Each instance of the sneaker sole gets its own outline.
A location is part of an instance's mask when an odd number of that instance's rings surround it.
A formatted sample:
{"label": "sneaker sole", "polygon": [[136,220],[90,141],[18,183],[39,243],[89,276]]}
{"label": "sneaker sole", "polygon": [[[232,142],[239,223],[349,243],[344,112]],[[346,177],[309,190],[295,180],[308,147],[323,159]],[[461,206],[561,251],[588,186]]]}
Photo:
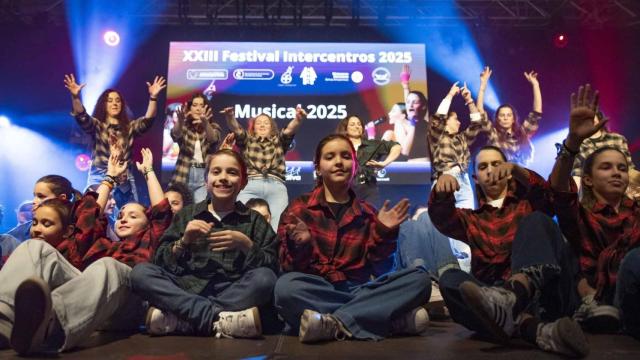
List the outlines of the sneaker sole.
{"label": "sneaker sole", "polygon": [[254,320],[255,327],[258,333],[254,336],[251,338],[258,338],[262,336],[262,327],[259,310],[256,306],[252,310],[253,322]]}
{"label": "sneaker sole", "polygon": [[315,316],[316,312],[308,309],[303,312],[300,322],[299,336],[299,340],[301,343],[305,343],[314,342],[318,340],[309,339],[306,335],[308,334],[310,319],[313,316]]}
{"label": "sneaker sole", "polygon": [[592,312],[589,316],[584,319],[582,323],[585,328],[588,331],[592,333],[606,334],[617,333],[621,327],[621,323],[618,309],[612,306],[606,305],[600,305],[597,310]]}
{"label": "sneaker sole", "polygon": [[168,334],[162,333],[157,333],[150,331],[150,325],[152,317],[153,311],[157,309],[156,307],[150,306],[145,316],[145,330],[148,335],[153,337],[166,335]]}
{"label": "sneaker sole", "polygon": [[25,355],[32,351],[33,345],[42,343],[44,338],[47,326],[46,320],[50,318],[52,310],[51,300],[49,286],[42,280],[38,278],[29,278],[22,283],[16,291],[15,300],[15,321],[10,341],[13,349],[20,355]]}
{"label": "sneaker sole", "polygon": [[559,320],[557,327],[558,334],[564,346],[572,350],[576,357],[586,357],[589,353],[589,349],[587,340],[579,324],[567,317]]}
{"label": "sneaker sole", "polygon": [[13,325],[7,320],[0,318],[0,350],[4,350],[10,348],[10,339]]}
{"label": "sneaker sole", "polygon": [[510,338],[506,333],[493,319],[491,314],[487,313],[485,309],[482,305],[484,299],[479,286],[473,282],[465,281],[459,287],[462,297],[465,302],[482,323],[491,336],[496,340],[503,344],[507,344],[510,342]]}

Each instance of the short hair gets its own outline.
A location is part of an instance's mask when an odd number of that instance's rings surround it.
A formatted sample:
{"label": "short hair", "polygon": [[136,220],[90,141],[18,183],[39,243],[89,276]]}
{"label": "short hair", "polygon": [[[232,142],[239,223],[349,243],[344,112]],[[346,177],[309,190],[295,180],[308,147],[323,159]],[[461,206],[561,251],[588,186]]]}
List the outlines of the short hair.
{"label": "short hair", "polygon": [[270,206],[269,205],[267,201],[261,198],[251,198],[246,202],[245,206],[252,209],[256,207],[261,206],[266,208],[269,214],[271,214]]}
{"label": "short hair", "polygon": [[498,152],[501,156],[503,160],[503,161],[508,162],[508,160],[503,150],[496,146],[492,145],[484,145],[475,153],[472,159],[473,170],[471,171],[475,173],[476,163],[476,159],[480,152],[487,150],[492,150]]}
{"label": "short hair", "polygon": [[229,149],[220,149],[207,156],[205,163],[205,179],[208,175],[209,171],[212,160],[217,156],[222,155],[227,155],[232,157],[238,162],[240,166],[241,174],[243,181],[247,181],[248,177],[247,166],[242,156],[237,152],[233,150]]}
{"label": "short hair", "polygon": [[193,204],[193,197],[192,193],[189,189],[184,183],[180,183],[176,182],[177,183],[170,183],[165,192],[169,192],[170,191],[175,192],[180,194],[182,198],[183,206],[185,206]]}

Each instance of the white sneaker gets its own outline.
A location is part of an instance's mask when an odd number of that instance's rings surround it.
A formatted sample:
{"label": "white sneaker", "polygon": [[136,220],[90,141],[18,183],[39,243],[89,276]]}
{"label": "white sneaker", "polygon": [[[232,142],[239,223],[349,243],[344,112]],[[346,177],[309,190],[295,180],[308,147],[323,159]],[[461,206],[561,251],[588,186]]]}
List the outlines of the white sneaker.
{"label": "white sneaker", "polygon": [[615,333],[619,331],[621,327],[620,313],[618,308],[610,305],[601,305],[594,299],[594,295],[588,295],[582,298],[582,302],[580,306],[573,315],[573,319],[579,323],[590,332],[595,333]]}
{"label": "white sneaker", "polygon": [[299,340],[303,343],[310,343],[327,340],[343,340],[351,336],[350,334],[338,320],[329,314],[321,314],[315,311],[306,309],[301,316],[299,334]]}
{"label": "white sneaker", "polygon": [[585,357],[589,352],[588,344],[585,336],[581,329],[580,325],[575,321],[567,317],[564,317],[553,322],[539,325],[537,330],[536,343],[540,349],[573,357]]}
{"label": "white sneaker", "polygon": [[260,320],[259,311],[257,307],[251,307],[253,308],[235,312],[224,311],[219,313],[219,320],[214,323],[214,332],[217,338],[223,337],[228,338],[256,338],[262,335],[261,321]]}
{"label": "white sneaker", "polygon": [[482,287],[471,281],[464,281],[459,288],[463,298],[467,304],[483,323],[491,335],[497,340],[503,343],[508,343],[515,330],[516,327],[513,315],[513,308],[516,302],[516,294],[502,287]]}
{"label": "white sneaker", "polygon": [[429,324],[429,316],[426,309],[424,307],[420,306],[407,313],[402,317],[392,320],[391,325],[391,333],[395,335],[403,334],[412,335],[420,334],[426,330]]}
{"label": "white sneaker", "polygon": [[162,335],[166,335],[175,333],[184,334],[188,334],[193,332],[191,326],[185,321],[178,319],[177,316],[172,313],[164,312],[159,309],[154,307],[150,307],[147,312],[145,320],[146,329],[148,334],[157,336]]}

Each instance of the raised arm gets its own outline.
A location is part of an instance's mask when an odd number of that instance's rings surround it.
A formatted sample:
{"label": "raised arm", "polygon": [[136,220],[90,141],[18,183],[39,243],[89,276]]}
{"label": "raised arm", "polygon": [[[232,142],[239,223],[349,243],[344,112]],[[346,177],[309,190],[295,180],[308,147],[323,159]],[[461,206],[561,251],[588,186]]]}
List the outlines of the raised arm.
{"label": "raised arm", "polygon": [[492,71],[489,66],[485,66],[483,70],[480,75],[480,86],[477,99],[477,109],[480,113],[484,113],[484,97],[487,86],[492,73]]}
{"label": "raised arm", "polygon": [[485,114],[481,114],[478,110],[476,105],[474,102],[470,91],[465,83],[461,90],[461,96],[463,97],[465,104],[468,108],[470,113],[470,118],[471,122],[469,126],[465,129],[463,133],[469,145],[471,145],[475,140],[478,134],[481,132],[483,124],[482,123],[483,116],[487,117]]}
{"label": "raised arm", "polygon": [[542,113],[542,100],[540,87],[538,79],[537,80],[538,75],[535,71],[530,71],[529,73],[525,72],[524,75],[528,82],[532,85],[533,95],[533,105],[532,110],[538,113]]}
{"label": "raised arm", "polygon": [[202,121],[204,125],[205,132],[207,139],[210,143],[219,143],[221,136],[220,126],[212,121],[213,117],[211,108],[206,104],[204,108],[204,113],[202,116]]}
{"label": "raised arm", "polygon": [[96,202],[100,208],[100,213],[103,213],[109,197],[110,193],[117,183],[117,179],[121,177],[127,170],[127,163],[120,159],[121,151],[112,148],[110,152],[110,156],[108,160],[106,177],[100,184],[97,190],[98,196]]}
{"label": "raised arm", "polygon": [[295,135],[296,132],[299,127],[306,118],[307,114],[302,107],[298,106],[296,109],[296,115],[294,119],[290,121],[286,128],[283,130],[283,134],[287,136],[291,136]]}
{"label": "raised arm", "polygon": [[175,122],[174,126],[171,130],[171,135],[174,142],[178,142],[178,140],[182,138],[182,132],[187,117],[190,113],[190,111],[184,112],[187,107],[187,102],[177,107],[175,111],[177,121]]}
{"label": "raised arm", "polygon": [[75,77],[72,73],[68,75],[65,75],[64,80],[65,87],[69,90],[72,100],[72,108],[74,114],[80,114],[86,111],[81,101],[80,97],[80,93],[82,89],[87,85],[85,84],[77,84]]}
{"label": "raised arm", "polygon": [[220,113],[224,115],[228,126],[231,131],[238,136],[240,135],[245,131],[235,117],[234,111],[234,107],[228,107],[224,109],[220,112]]}
{"label": "raised arm", "polygon": [[557,158],[549,178],[550,184],[553,189],[557,191],[566,192],[570,191],[570,184],[571,172],[575,157],[578,153],[582,142],[598,131],[606,124],[606,120],[602,121],[597,124],[593,122],[599,99],[599,95],[598,91],[592,90],[591,85],[579,86],[578,93],[571,93],[571,107],[569,125],[569,133],[562,145],[564,149],[560,153]]}
{"label": "raised arm", "polygon": [[147,185],[151,206],[154,206],[161,202],[165,197],[161,185],[157,178],[153,169],[153,156],[151,150],[148,148],[144,148],[141,150],[142,158],[142,163],[136,161],[136,165],[139,171],[144,175]]}
{"label": "raised arm", "polygon": [[155,76],[153,83],[146,82],[148,87],[149,95],[149,102],[147,110],[145,116],[146,119],[152,119],[156,117],[157,111],[157,99],[160,92],[166,87],[166,83],[165,79],[161,76]]}
{"label": "raised arm", "polygon": [[404,64],[403,67],[402,71],[400,75],[402,88],[403,90],[404,101],[406,102],[410,92],[410,78],[411,72],[410,68],[408,64]]}

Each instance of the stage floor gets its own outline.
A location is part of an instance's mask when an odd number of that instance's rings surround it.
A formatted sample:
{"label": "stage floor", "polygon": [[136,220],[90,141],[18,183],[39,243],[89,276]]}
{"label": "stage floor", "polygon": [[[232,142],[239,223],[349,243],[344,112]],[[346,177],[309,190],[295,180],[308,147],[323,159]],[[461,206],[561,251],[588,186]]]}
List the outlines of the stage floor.
{"label": "stage floor", "polygon": [[[95,346],[63,354],[59,357],[66,359],[86,359],[173,360],[206,358],[221,359],[332,359],[462,359],[466,360],[481,359],[516,359],[520,360],[533,359],[558,359],[558,356],[537,350],[520,341],[515,341],[509,348],[474,339],[473,333],[454,323],[450,322],[433,322],[430,328],[423,336],[391,338],[380,342],[361,342],[357,341],[333,342],[314,345],[302,345],[296,337],[277,335],[266,336],[260,340],[237,340],[172,336],[155,338],[140,334],[129,336],[123,335],[119,338],[102,334],[95,336],[92,340]],[[591,348],[591,353],[587,359],[640,359],[640,342],[630,337],[621,335],[588,335]],[[0,359],[18,358],[12,350],[0,351]]]}

